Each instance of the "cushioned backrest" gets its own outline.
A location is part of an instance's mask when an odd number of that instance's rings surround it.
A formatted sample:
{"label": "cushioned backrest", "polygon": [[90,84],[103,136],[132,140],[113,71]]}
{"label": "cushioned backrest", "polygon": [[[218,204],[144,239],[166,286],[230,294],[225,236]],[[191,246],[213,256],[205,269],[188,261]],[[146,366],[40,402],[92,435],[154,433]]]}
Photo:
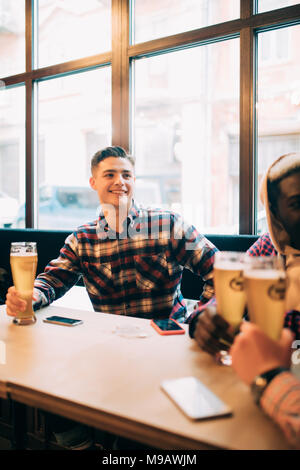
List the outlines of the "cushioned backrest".
{"label": "cushioned backrest", "polygon": [[[10,249],[10,243],[16,241],[33,241],[37,242],[38,258],[38,263],[37,274],[43,271],[48,262],[58,256],[60,248],[63,246],[66,238],[70,233],[69,231],[57,230],[18,229],[0,229],[0,244],[1,248],[0,263],[0,268],[6,269],[11,276],[10,271],[9,255]],[[245,251],[257,240],[258,236],[246,235],[205,235],[220,251]],[[202,291],[203,283],[200,278],[188,270],[184,268],[181,286],[182,292],[185,298],[198,299]],[[12,283],[11,277],[8,283]]]}

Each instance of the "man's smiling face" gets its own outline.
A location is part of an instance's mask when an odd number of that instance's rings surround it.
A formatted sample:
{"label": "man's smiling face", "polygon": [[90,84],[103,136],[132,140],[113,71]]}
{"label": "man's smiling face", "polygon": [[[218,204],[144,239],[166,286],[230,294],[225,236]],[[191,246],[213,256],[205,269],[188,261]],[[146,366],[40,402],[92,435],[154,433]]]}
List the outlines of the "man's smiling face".
{"label": "man's smiling face", "polygon": [[90,184],[93,189],[97,191],[100,202],[103,206],[105,204],[114,206],[115,210],[118,211],[120,207],[124,208],[125,205],[129,209],[131,205],[133,194],[135,180],[134,169],[130,161],[124,158],[112,157],[108,157],[100,162],[93,171],[93,175],[90,179]]}

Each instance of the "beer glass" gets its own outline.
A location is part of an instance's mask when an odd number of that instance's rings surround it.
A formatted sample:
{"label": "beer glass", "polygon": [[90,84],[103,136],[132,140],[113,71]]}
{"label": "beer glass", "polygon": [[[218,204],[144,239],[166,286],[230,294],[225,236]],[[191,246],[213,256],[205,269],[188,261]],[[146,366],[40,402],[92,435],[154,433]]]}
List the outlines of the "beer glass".
{"label": "beer glass", "polygon": [[[233,327],[234,331],[238,331],[245,310],[246,302],[246,297],[244,289],[243,273],[244,265],[244,254],[240,252],[219,251],[215,253],[214,270],[213,274],[214,278],[214,286],[216,295],[217,307],[218,313]],[[225,365],[231,365],[231,358],[227,351],[225,350],[217,354],[216,360]],[[222,338],[220,341],[225,342]]]}
{"label": "beer glass", "polygon": [[16,242],[11,243],[10,260],[12,275],[15,288],[19,293],[21,298],[26,301],[27,306],[24,312],[17,311],[13,322],[18,325],[26,325],[34,323],[36,320],[33,310],[32,305],[33,285],[36,274],[37,262],[37,251],[35,242]]}
{"label": "beer glass", "polygon": [[245,266],[244,273],[248,312],[250,321],[256,324],[273,340],[279,340],[284,322],[286,287],[286,275],[282,258],[276,256],[254,257],[247,256],[245,259]]}

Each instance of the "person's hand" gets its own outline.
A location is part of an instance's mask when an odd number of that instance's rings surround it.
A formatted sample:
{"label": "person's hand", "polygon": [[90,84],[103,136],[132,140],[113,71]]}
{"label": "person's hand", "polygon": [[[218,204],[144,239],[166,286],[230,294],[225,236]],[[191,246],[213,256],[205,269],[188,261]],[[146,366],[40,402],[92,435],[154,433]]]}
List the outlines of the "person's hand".
{"label": "person's hand", "polygon": [[234,340],[234,333],[233,329],[225,319],[217,313],[216,308],[212,306],[208,307],[200,314],[196,323],[194,334],[194,338],[200,347],[205,351],[213,355],[222,350],[228,350],[233,342]]}
{"label": "person's hand", "polygon": [[236,337],[233,345],[230,350],[232,358],[232,366],[235,371],[242,380],[250,386],[256,376],[275,368],[280,367],[290,367],[291,355],[291,344],[294,338],[293,333],[288,329],[283,329],[280,340],[276,341],[270,339],[257,325],[244,321],[240,329],[241,333]]}
{"label": "person's hand", "polygon": [[[6,296],[6,309],[7,315],[12,316],[16,316],[17,312],[24,312],[26,308],[27,304],[25,300],[21,298],[20,293],[16,290],[14,286],[13,286],[8,289]],[[34,294],[33,296],[33,300],[36,300],[36,296]]]}

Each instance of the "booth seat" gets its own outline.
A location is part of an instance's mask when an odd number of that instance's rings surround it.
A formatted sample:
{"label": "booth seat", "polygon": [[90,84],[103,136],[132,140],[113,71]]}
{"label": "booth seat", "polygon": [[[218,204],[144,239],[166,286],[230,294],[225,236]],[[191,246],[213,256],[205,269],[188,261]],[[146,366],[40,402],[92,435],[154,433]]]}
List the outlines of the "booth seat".
{"label": "booth seat", "polygon": [[[37,274],[43,271],[48,262],[58,256],[60,248],[63,246],[66,238],[71,232],[63,230],[16,229],[4,228],[0,230],[0,244],[1,248],[0,261],[0,269],[4,270],[8,273],[7,277],[3,276],[3,272],[0,270],[0,284],[2,282],[2,289],[0,292],[0,297],[5,298],[5,292],[12,283],[9,259],[10,255],[10,246],[11,242],[24,241],[33,241],[37,242],[38,259]],[[225,251],[245,251],[256,241],[258,237],[253,235],[213,235],[209,234],[205,236],[220,250]],[[194,275],[191,271],[184,269],[183,274],[181,288],[184,297],[188,299],[198,299],[202,291],[202,283],[198,276]],[[83,285],[82,279],[78,284]]]}

